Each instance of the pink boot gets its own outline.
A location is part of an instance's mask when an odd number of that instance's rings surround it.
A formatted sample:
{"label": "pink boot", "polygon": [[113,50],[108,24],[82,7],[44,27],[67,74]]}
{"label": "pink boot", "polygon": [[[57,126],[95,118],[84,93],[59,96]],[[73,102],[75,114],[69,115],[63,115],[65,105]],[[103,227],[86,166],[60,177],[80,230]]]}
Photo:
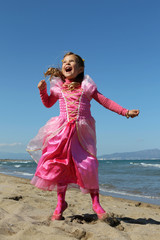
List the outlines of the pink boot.
{"label": "pink boot", "polygon": [[57,206],[53,214],[51,219],[52,221],[57,220],[62,220],[63,218],[62,213],[63,215],[63,213],[66,209],[68,206],[67,202],[65,201],[65,197],[66,189],[62,192],[58,192],[58,189],[57,192],[57,197],[58,201],[57,202]]}
{"label": "pink boot", "polygon": [[98,192],[96,193],[91,193],[90,196],[91,194],[92,203],[92,207],[93,211],[97,214],[98,218],[98,219],[103,220],[106,218],[107,218],[107,214],[106,212],[101,206],[99,202],[99,194]]}

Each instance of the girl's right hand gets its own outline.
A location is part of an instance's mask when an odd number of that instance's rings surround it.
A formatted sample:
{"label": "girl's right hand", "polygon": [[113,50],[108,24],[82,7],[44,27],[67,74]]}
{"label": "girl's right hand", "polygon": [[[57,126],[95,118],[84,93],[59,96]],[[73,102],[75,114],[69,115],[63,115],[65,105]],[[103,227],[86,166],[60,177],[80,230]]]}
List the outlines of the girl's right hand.
{"label": "girl's right hand", "polygon": [[38,87],[40,91],[45,89],[47,86],[46,82],[44,81],[46,80],[42,80],[38,83]]}

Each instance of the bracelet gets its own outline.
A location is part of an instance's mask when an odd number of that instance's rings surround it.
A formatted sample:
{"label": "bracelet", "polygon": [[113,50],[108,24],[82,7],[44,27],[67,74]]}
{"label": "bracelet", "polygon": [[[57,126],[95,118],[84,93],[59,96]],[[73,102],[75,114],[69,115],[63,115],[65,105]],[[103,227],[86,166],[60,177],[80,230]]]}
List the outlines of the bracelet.
{"label": "bracelet", "polygon": [[128,112],[126,114],[127,120],[130,116],[129,115],[129,109]]}

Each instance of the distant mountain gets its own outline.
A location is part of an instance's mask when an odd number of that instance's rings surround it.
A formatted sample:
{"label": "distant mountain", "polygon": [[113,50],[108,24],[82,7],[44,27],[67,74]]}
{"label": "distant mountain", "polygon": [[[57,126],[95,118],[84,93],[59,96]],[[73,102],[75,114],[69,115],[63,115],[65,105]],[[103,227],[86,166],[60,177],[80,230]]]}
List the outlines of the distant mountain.
{"label": "distant mountain", "polygon": [[110,154],[106,154],[98,157],[98,159],[105,160],[105,159],[108,160],[137,160],[135,159],[139,160],[143,159],[143,160],[147,159],[145,160],[154,159],[160,159],[160,149],[150,149],[148,150],[144,150],[133,152],[116,153]]}
{"label": "distant mountain", "polygon": [[30,160],[31,158],[29,154],[27,153],[14,153],[0,152],[0,159],[15,159],[20,160],[18,159],[23,160]]}

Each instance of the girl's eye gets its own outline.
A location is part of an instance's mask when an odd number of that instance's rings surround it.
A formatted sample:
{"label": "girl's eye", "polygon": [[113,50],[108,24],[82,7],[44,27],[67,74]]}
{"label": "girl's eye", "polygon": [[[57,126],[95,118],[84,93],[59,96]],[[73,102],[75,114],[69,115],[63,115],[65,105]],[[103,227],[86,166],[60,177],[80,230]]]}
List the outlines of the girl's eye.
{"label": "girl's eye", "polygon": [[[62,60],[62,64],[66,64],[68,62],[66,60]],[[74,61],[76,60],[72,59],[68,61],[71,63],[72,62],[76,62]]]}

